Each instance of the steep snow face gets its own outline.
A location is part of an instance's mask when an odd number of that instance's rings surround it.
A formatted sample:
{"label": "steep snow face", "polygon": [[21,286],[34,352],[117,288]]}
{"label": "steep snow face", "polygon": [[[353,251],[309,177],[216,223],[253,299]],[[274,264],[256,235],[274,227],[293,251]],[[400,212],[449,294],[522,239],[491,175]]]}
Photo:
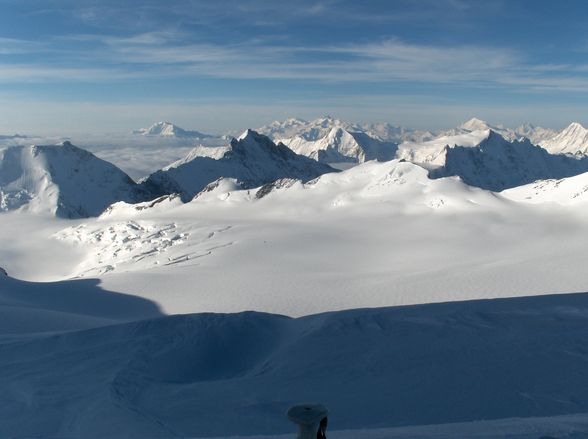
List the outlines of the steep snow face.
{"label": "steep snow face", "polygon": [[318,140],[308,140],[299,136],[289,139],[284,139],[280,141],[297,153],[314,159],[323,163],[337,163],[346,162],[359,163],[369,160],[377,160],[384,161],[393,159],[396,153],[397,145],[393,143],[380,141],[373,138],[362,132],[351,132],[341,128],[334,128],[329,131],[327,135]]}
{"label": "steep snow face", "polygon": [[139,134],[146,136],[176,137],[181,138],[204,138],[211,137],[210,135],[204,134],[197,131],[188,131],[181,128],[169,122],[162,122],[164,121],[153,124],[151,127],[141,129],[134,132],[134,133]]}
{"label": "steep snow face", "polygon": [[541,180],[530,184],[517,187],[503,191],[501,195],[514,201],[539,204],[538,203],[550,202],[562,205],[569,205],[582,204],[588,202],[588,173],[584,173],[576,176],[560,179]]}
{"label": "steep snow face", "polygon": [[398,157],[417,163],[431,170],[431,177],[459,176],[466,184],[495,191],[499,191],[543,179],[560,178],[572,176],[588,171],[588,160],[579,160],[561,155],[552,155],[545,150],[532,144],[528,139],[509,141],[493,131],[488,129],[452,136],[444,136],[429,142],[420,144],[406,143],[399,146]]}
{"label": "steep snow face", "polygon": [[108,206],[116,201],[139,202],[149,198],[149,194],[140,189],[132,179],[115,166],[68,142],[56,145],[34,146],[14,146],[0,151],[0,210],[5,211],[21,208],[36,213],[47,213],[69,218],[97,216]]}
{"label": "steep snow face", "polygon": [[236,179],[242,188],[256,187],[281,178],[294,178],[306,181],[325,173],[336,171],[330,167],[303,156],[297,154],[282,144],[274,144],[270,139],[251,130],[247,130],[237,139],[232,140],[230,146],[223,150],[207,151],[204,156],[201,148],[195,150],[187,157],[149,176],[143,184],[148,190],[162,195],[172,193],[179,193],[185,201],[189,200],[193,197],[210,183],[222,177]]}
{"label": "steep snow face", "polygon": [[554,137],[541,143],[541,146],[553,154],[569,154],[582,157],[588,155],[588,130],[578,123],[574,122]]}

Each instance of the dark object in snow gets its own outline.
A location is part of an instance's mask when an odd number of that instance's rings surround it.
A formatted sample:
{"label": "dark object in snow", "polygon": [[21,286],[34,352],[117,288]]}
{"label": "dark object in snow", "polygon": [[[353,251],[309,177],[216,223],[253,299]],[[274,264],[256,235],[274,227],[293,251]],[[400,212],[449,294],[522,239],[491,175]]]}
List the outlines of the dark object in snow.
{"label": "dark object in snow", "polygon": [[7,272],[1,267],[0,268],[0,275],[8,276]]}
{"label": "dark object in snow", "polygon": [[287,412],[287,417],[293,422],[299,425],[299,433],[296,439],[326,439],[325,430],[326,432],[328,409],[320,404],[301,404],[303,405],[292,406]]}
{"label": "dark object in snow", "polygon": [[328,422],[328,418],[325,416],[320,422],[319,427],[317,433],[317,439],[326,439],[326,433]]}

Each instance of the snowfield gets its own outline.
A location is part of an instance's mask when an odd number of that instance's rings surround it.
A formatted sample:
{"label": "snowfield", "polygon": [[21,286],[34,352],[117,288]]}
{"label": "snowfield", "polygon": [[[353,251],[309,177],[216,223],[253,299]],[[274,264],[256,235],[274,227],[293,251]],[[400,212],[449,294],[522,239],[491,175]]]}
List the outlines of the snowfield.
{"label": "snowfield", "polygon": [[[158,142],[173,142],[184,157],[136,182],[116,167],[69,143],[26,147],[22,137],[1,139],[12,144],[0,149],[0,199],[6,211],[0,217],[0,437],[70,438],[293,437],[294,427],[284,416],[288,406],[307,401],[324,403],[330,410],[329,437],[450,439],[455,437],[524,439],[585,437],[588,430],[588,270],[588,176],[580,142],[558,156],[515,136],[521,129],[541,138],[548,130],[526,126],[511,130],[475,119],[437,137],[384,125],[367,127],[326,118],[311,122],[293,119],[264,128],[274,136],[300,136],[309,148],[299,155],[250,130],[233,140],[210,137],[163,122],[131,135],[133,154],[142,156],[141,141],[157,150]],[[318,151],[354,165],[339,172],[310,158]],[[387,144],[397,159],[379,154]]]}

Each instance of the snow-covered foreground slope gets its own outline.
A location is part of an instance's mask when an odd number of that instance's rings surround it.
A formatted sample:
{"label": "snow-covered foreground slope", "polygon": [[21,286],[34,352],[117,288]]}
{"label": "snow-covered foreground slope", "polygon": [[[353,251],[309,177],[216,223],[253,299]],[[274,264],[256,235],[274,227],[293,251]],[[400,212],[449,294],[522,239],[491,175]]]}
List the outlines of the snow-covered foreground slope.
{"label": "snow-covered foreground slope", "polygon": [[[289,406],[302,401],[320,401],[330,408],[330,428],[337,430],[364,429],[510,418],[544,417],[588,412],[588,360],[585,354],[585,341],[588,336],[588,296],[582,294],[345,311],[293,319],[281,316],[255,313],[174,316],[10,343],[0,344],[0,425],[4,437],[162,438],[266,434],[272,435],[294,432],[284,413]],[[518,431],[516,420],[510,420],[511,432]],[[518,421],[528,431],[530,422]],[[553,432],[536,430],[538,436]]]}
{"label": "snow-covered foreground slope", "polygon": [[162,315],[156,305],[149,301],[137,297],[106,291],[100,288],[98,279],[86,279],[40,283],[20,281],[6,276],[0,276],[0,340],[17,336],[77,330],[110,325],[117,323],[154,317]]}
{"label": "snow-covered foreground slope", "polygon": [[240,186],[246,188],[255,187],[282,178],[295,178],[307,181],[327,172],[334,172],[335,170],[306,157],[298,155],[282,144],[275,144],[267,137],[247,129],[238,139],[233,139],[227,148],[197,148],[185,158],[154,173],[147,178],[143,184],[148,191],[163,195],[174,193],[179,193],[185,201],[189,200],[193,197],[210,183],[220,178],[231,178],[237,180]]}
{"label": "snow-covered foreground slope", "polygon": [[141,188],[127,175],[115,166],[68,142],[56,145],[36,146],[15,146],[0,150],[0,212],[22,208],[37,213],[46,213],[68,218],[74,218],[100,215],[103,210],[115,201],[137,202],[149,198],[149,194]]}

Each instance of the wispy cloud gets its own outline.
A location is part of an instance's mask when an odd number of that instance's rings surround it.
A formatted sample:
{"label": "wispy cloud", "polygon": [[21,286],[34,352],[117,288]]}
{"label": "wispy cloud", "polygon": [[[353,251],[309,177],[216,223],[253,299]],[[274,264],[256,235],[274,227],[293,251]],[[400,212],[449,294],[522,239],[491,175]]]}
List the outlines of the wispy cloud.
{"label": "wispy cloud", "polygon": [[70,81],[93,82],[122,81],[140,78],[196,78],[200,77],[232,79],[259,79],[331,82],[454,84],[485,87],[509,87],[523,91],[588,91],[588,73],[586,65],[560,64],[534,64],[527,61],[524,55],[512,49],[471,45],[447,46],[411,44],[395,38],[359,44],[332,44],[308,46],[269,43],[262,38],[245,40],[235,44],[206,42],[190,44],[183,31],[163,30],[122,36],[87,34],[56,37],[42,43],[13,39],[0,39],[0,55],[27,53],[39,55],[36,62],[21,63],[0,58],[0,82]]}

